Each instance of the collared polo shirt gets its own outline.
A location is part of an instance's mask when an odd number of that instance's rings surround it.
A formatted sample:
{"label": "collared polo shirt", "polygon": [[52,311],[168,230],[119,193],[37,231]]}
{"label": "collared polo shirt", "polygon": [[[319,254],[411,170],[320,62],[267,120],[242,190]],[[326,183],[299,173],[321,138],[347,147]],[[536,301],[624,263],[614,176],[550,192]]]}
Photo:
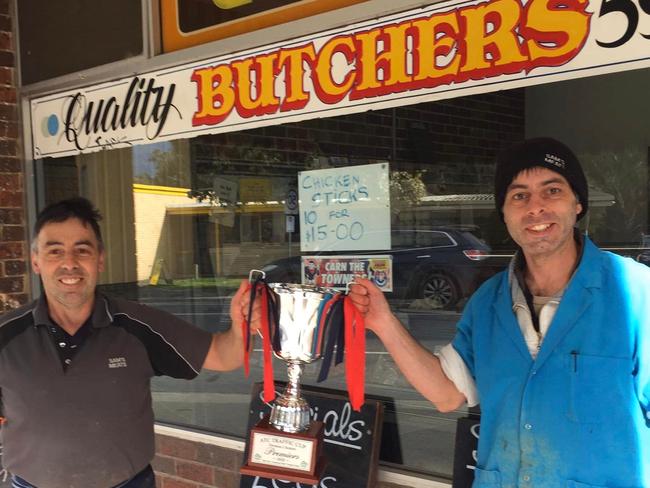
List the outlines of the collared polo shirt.
{"label": "collared polo shirt", "polygon": [[91,318],[92,330],[68,366],[64,368],[47,327],[52,325],[44,298],[4,315],[0,320],[0,385],[6,421],[2,428],[3,442],[3,463],[10,472],[41,488],[108,488],[130,478],[149,464],[154,456],[153,414],[150,387],[151,376],[160,375],[190,379],[198,374],[209,349],[211,334],[165,312],[132,302],[97,294]]}

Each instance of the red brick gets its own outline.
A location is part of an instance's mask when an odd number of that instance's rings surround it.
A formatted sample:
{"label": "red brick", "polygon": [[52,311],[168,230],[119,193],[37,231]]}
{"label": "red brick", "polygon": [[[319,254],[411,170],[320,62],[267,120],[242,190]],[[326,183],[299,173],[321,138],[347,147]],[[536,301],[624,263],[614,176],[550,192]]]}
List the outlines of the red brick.
{"label": "red brick", "polygon": [[4,136],[8,138],[10,138],[17,139],[19,134],[19,124],[12,122],[6,122],[4,128]]}
{"label": "red brick", "polygon": [[22,224],[24,215],[22,209],[4,209],[0,208],[0,225]]}
{"label": "red brick", "polygon": [[175,470],[175,460],[173,457],[163,456],[156,454],[152,462],[152,467],[156,473],[164,473],[174,475],[176,471]]}
{"label": "red brick", "polygon": [[23,258],[24,246],[23,242],[14,242],[4,243],[0,242],[0,259],[18,259]]}
{"label": "red brick", "polygon": [[197,484],[180,480],[178,479],[166,477],[162,479],[162,488],[201,488]]}
{"label": "red brick", "polygon": [[24,286],[24,281],[22,277],[10,277],[6,278],[0,278],[0,292],[5,293],[16,293],[24,291],[23,284]]}
{"label": "red brick", "polygon": [[9,276],[24,275],[27,267],[25,261],[19,260],[21,261],[4,261],[4,270],[5,276]]}
{"label": "red brick", "polygon": [[0,65],[3,66],[11,66],[11,67],[15,66],[15,60],[14,53],[10,51],[0,51]]}
{"label": "red brick", "polygon": [[17,100],[16,88],[10,87],[2,87],[0,90],[0,103],[6,103],[15,104]]}
{"label": "red brick", "polygon": [[22,162],[16,157],[0,157],[0,173],[18,173],[22,172]]}
{"label": "red brick", "polygon": [[177,460],[176,463],[176,473],[178,477],[200,483],[209,485],[214,483],[214,472],[212,467],[200,463]]}
{"label": "red brick", "polygon": [[22,180],[21,175],[17,173],[0,173],[0,191],[13,191],[20,190],[20,184]]}
{"label": "red brick", "polygon": [[2,313],[19,307],[22,304],[12,295],[4,294],[0,293],[0,313]]}
{"label": "red brick", "polygon": [[174,457],[189,460],[196,460],[197,456],[197,444],[190,441],[159,435],[156,436],[157,448],[157,452],[160,454]]}
{"label": "red brick", "polygon": [[17,144],[15,140],[10,140],[4,139],[6,140],[0,140],[0,154],[7,156],[17,156]]}
{"label": "red brick", "polygon": [[215,475],[215,486],[222,488],[240,488],[240,475],[238,471],[236,472],[226,471],[216,468],[214,469]]}
{"label": "red brick", "polygon": [[16,105],[4,104],[0,104],[0,120],[4,120],[17,121],[17,109]]}
{"label": "red brick", "polygon": [[22,208],[24,204],[24,197],[23,192],[18,192],[2,191],[0,194],[0,207],[18,208]]}
{"label": "red brick", "polygon": [[13,50],[13,36],[11,32],[5,32],[0,32],[0,50],[14,51]]}
{"label": "red brick", "polygon": [[14,77],[14,69],[10,67],[0,67],[0,85],[12,86],[16,85]]}
{"label": "red brick", "polygon": [[12,30],[12,26],[11,17],[7,15],[0,15],[0,31],[10,31]]}
{"label": "red brick", "polygon": [[213,466],[219,466],[225,469],[236,470],[242,463],[242,458],[241,453],[228,449],[208,444],[198,444],[196,461]]}
{"label": "red brick", "polygon": [[18,241],[22,241],[26,239],[25,230],[23,226],[14,226],[6,225],[1,227],[0,238],[3,242]]}

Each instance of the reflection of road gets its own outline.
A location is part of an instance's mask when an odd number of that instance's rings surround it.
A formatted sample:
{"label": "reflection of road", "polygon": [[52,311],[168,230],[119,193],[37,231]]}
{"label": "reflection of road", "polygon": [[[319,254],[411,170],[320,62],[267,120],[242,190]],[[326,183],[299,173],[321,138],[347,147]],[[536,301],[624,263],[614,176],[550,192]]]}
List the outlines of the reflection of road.
{"label": "reflection of road", "polygon": [[[366,393],[390,398],[394,403],[387,408],[384,421],[397,426],[399,438],[391,441],[393,445],[401,445],[399,455],[386,460],[405,464],[411,467],[451,476],[455,421],[463,412],[446,415],[441,414],[408,385],[381,343],[373,334],[369,333],[367,340],[366,379]],[[262,381],[261,351],[257,349],[251,356],[251,378],[245,378],[241,370],[228,373],[205,372],[191,382],[161,377],[154,380],[152,387],[157,419],[171,423],[192,425],[243,438],[245,434],[252,382]],[[155,307],[169,311],[207,330],[214,331],[223,330],[229,326],[228,310],[229,298],[202,297],[191,299],[169,297],[162,300],[153,298],[141,301]],[[415,338],[430,350],[434,351],[451,340],[459,315],[453,312],[431,311],[412,312],[403,310],[396,313]],[[331,368],[327,381],[319,386],[339,390],[344,394],[346,390],[344,365]],[[321,361],[305,367],[303,385],[315,384]],[[286,367],[280,360],[274,360],[275,380],[286,381]]]}

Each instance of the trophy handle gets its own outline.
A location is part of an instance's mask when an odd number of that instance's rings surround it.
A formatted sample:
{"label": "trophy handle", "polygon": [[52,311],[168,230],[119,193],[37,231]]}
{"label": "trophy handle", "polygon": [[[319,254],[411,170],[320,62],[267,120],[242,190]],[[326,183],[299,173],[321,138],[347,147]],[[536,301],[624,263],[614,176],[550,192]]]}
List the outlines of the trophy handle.
{"label": "trophy handle", "polygon": [[261,279],[265,279],[266,275],[266,274],[264,271],[255,269],[252,269],[249,273],[249,282],[251,282],[251,283],[255,281],[255,279],[253,279],[254,274],[257,273],[261,275]]}

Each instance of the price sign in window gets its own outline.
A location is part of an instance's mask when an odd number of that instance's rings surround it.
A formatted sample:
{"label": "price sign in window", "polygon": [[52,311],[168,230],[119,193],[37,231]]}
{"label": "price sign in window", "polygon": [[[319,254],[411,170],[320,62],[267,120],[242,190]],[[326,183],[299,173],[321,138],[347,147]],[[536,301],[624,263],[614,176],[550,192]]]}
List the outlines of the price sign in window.
{"label": "price sign in window", "polygon": [[301,251],[383,250],[391,248],[390,225],[390,207],[388,163],[375,164],[307,171],[299,173],[299,187],[301,243]]}

